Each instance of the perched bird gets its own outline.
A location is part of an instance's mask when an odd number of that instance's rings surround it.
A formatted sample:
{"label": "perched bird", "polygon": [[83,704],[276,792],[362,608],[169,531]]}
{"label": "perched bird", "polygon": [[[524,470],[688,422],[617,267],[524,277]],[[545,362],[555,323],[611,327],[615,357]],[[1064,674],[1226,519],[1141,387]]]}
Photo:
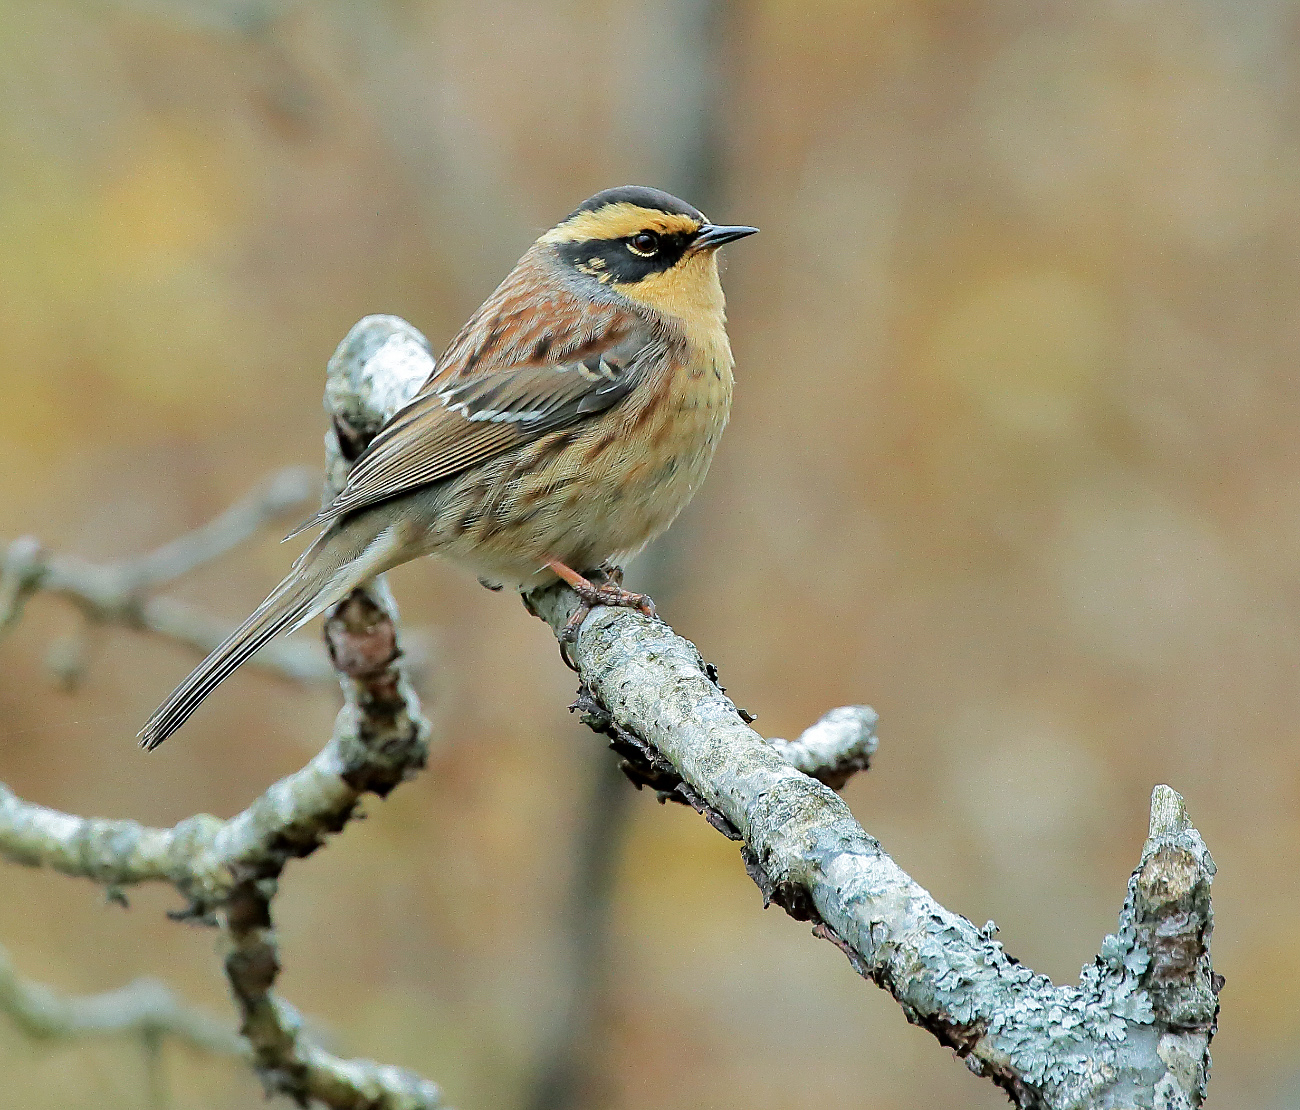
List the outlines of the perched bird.
{"label": "perched bird", "polygon": [[184,723],[206,695],[273,636],[305,624],[378,573],[425,554],[445,557],[489,582],[527,592],[563,578],[587,605],[628,605],[654,615],[649,599],[608,581],[597,586],[582,572],[619,564],[668,527],[700,486],[729,417],[734,370],[716,256],[718,247],[756,232],[754,227],[713,225],[693,206],[657,189],[631,186],[599,192],[536,241],[450,344],[415,397],[389,420],[357,459],[342,492],[304,527],[326,526],[264,603],[193,671],[156,711],[140,733],[142,746],[153,749]]}

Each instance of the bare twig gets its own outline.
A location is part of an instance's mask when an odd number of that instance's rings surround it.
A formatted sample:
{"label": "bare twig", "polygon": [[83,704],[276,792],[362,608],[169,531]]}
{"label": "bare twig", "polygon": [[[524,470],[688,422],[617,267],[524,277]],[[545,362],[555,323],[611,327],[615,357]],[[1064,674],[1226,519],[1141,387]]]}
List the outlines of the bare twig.
{"label": "bare twig", "polygon": [[153,978],[140,978],[116,990],[87,996],[65,996],[20,975],[7,952],[0,947],[0,1007],[26,1034],[37,1039],[61,1040],[94,1036],[173,1037],[204,1052],[247,1058],[250,1054],[248,1044],[218,1019],[181,1003],[167,985]]}
{"label": "bare twig", "polygon": [[274,886],[251,879],[239,885],[226,904],[226,933],[233,944],[224,964],[233,994],[243,1014],[242,1032],[254,1047],[256,1066],[269,1093],[285,1093],[305,1106],[312,1099],[339,1110],[435,1110],[443,1105],[438,1087],[410,1071],[365,1060],[346,1060],[324,1050],[305,1034],[299,1013],[270,989],[279,971],[278,951],[270,914]]}
{"label": "bare twig", "polygon": [[[745,865],[764,896],[841,948],[857,971],[892,993],[911,1022],[922,1025],[966,1060],[969,1069],[998,1083],[1023,1109],[1072,1110],[1111,1104],[1189,1108],[1203,1102],[1221,982],[1209,966],[1211,859],[1173,790],[1159,786],[1153,797],[1152,830],[1114,933],[1075,986],[1057,986],[1004,953],[991,923],[982,930],[942,906],[894,863],[830,789],[799,771],[751,729],[714,682],[694,647],[663,624],[624,609],[597,608],[582,624],[574,653],[584,685],[578,705],[590,725],[612,735],[635,777],[697,807],[718,829],[741,842]],[[577,605],[569,590],[555,586],[530,598],[558,634]]]}
{"label": "bare twig", "polygon": [[176,886],[190,901],[192,915],[206,916],[226,901],[243,875],[276,876],[291,858],[308,855],[347,822],[364,792],[385,794],[424,763],[429,725],[400,673],[382,676],[389,685],[380,698],[369,690],[354,690],[338,716],[331,740],[306,766],[272,785],[244,811],[225,821],[202,813],[167,829],[147,827],[130,820],[79,817],[24,801],[0,783],[0,853],[16,863],[44,867],[118,887],[162,881]]}
{"label": "bare twig", "polygon": [[[324,637],[346,698],[330,746],[337,745],[338,773],[299,778],[298,789],[285,791],[288,810],[325,787],[327,824],[280,822],[281,809],[264,794],[264,818],[286,830],[271,837],[236,835],[232,840],[245,843],[257,859],[229,869],[237,883],[224,902],[224,928],[233,945],[225,965],[233,994],[243,1014],[242,1031],[254,1047],[258,1071],[269,1092],[286,1093],[305,1106],[311,1098],[345,1110],[431,1110],[443,1104],[435,1084],[402,1069],[334,1057],[303,1036],[296,1011],[272,992],[280,963],[270,910],[276,881],[284,864],[279,849],[298,856],[314,850],[326,832],[338,830],[349,819],[360,796],[369,791],[382,797],[426,763],[429,727],[400,664],[394,604],[383,579],[355,591],[327,615]],[[402,373],[409,361],[402,343],[370,344],[371,324],[365,319],[346,336],[327,368],[326,406],[334,425],[326,438],[327,474],[324,498],[329,501],[346,477],[347,466],[389,417],[409,399],[424,378]]]}
{"label": "bare twig", "polygon": [[[20,620],[26,601],[37,592],[51,593],[73,603],[89,623],[118,625],[154,633],[204,653],[215,647],[234,626],[183,603],[151,592],[229,551],[290,510],[310,504],[315,483],[303,468],[288,468],[275,474],[215,520],[137,559],[102,565],[44,551],[34,537],[21,537],[10,544],[0,567],[0,637]],[[278,639],[254,658],[253,665],[298,681],[319,682],[332,680],[333,672],[317,645]]]}
{"label": "bare twig", "polygon": [[177,579],[206,563],[213,561],[243,543],[290,510],[298,510],[311,502],[319,481],[318,476],[306,467],[288,467],[275,473],[215,519],[142,557],[117,568],[133,589],[154,588]]}
{"label": "bare twig", "polygon": [[233,943],[226,967],[260,1076],[269,1089],[301,1100],[314,1097],[334,1107],[373,1110],[428,1110],[442,1105],[435,1086],[415,1075],[364,1061],[342,1061],[304,1039],[296,1012],[270,990],[279,969],[269,909],[279,875],[290,859],[308,855],[347,823],[364,793],[384,795],[425,764],[429,726],[396,661],[396,638],[389,613],[372,600],[383,590],[356,593],[329,618],[326,634],[339,667],[346,700],[329,743],[306,767],[273,785],[246,810],[227,821],[201,814],[165,831],[126,821],[77,817],[23,801],[0,784],[0,853],[19,863],[52,868],[119,887],[149,881],[170,881],[190,900],[184,916],[222,924]]}
{"label": "bare twig", "polygon": [[[199,814],[170,829],[147,828],[134,822],[79,817],[25,802],[0,784],[0,853],[18,862],[91,878],[116,889],[139,882],[167,881],[190,901],[182,916],[221,925],[231,943],[225,966],[251,1058],[269,1093],[284,1093],[305,1107],[313,1099],[337,1110],[433,1110],[443,1105],[436,1085],[412,1073],[364,1060],[345,1060],[324,1051],[304,1034],[299,1014],[272,990],[280,968],[270,909],[279,876],[289,860],[310,854],[348,822],[365,792],[383,796],[426,764],[429,726],[402,668],[392,600],[382,580],[352,594],[326,617],[325,639],[345,700],[327,746],[305,767],[273,785],[246,810],[227,821]],[[390,345],[366,346],[364,321],[348,336],[331,362],[328,395],[335,425],[328,438],[328,490],[346,474],[349,447],[364,442],[420,382],[398,386]],[[146,570],[80,581],[95,587],[72,595],[97,613],[139,612],[111,607],[133,593],[141,579],[154,582],[195,564],[198,552],[218,549],[250,521],[250,513],[229,512],[198,541],[173,545],[140,562]],[[25,595],[58,572],[31,544],[18,549],[0,586],[0,611],[14,617]],[[361,408],[370,410],[372,425],[352,417]],[[367,381],[383,388],[365,391]]]}
{"label": "bare twig", "polygon": [[868,769],[878,744],[875,730],[879,716],[868,706],[846,706],[831,710],[801,734],[796,742],[773,738],[768,741],[781,757],[801,772],[819,780],[833,789],[839,790],[856,771]]}

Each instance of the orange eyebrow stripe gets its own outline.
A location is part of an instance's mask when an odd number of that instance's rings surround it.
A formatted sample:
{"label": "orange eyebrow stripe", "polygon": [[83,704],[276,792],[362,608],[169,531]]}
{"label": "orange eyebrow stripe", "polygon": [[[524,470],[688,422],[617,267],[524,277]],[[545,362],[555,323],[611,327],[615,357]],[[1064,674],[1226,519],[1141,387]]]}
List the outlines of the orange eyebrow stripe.
{"label": "orange eyebrow stripe", "polygon": [[625,202],[606,205],[594,211],[581,212],[540,237],[539,242],[555,244],[580,241],[618,239],[649,229],[666,235],[696,232],[700,226],[699,222],[690,216],[645,208]]}

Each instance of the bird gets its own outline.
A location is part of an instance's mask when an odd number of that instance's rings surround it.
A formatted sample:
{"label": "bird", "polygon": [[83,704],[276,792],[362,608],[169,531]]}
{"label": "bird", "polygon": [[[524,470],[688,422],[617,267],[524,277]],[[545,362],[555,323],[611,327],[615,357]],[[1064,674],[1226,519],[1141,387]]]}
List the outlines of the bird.
{"label": "bird", "polygon": [[734,366],[718,265],[718,248],[757,232],[754,226],[712,224],[699,209],[657,188],[625,186],[598,192],[538,238],[449,344],[414,397],[393,415],[358,456],[339,495],[291,535],[321,525],[323,529],[264,602],[172,691],[139,732],[141,746],[152,751],[185,722],[209,693],[272,637],[302,627],[373,577],[417,557],[433,554],[469,570],[494,589],[509,586],[524,595],[562,579],[579,595],[578,621],[595,605],[629,606],[654,617],[652,600],[622,588],[620,566],[670,525],[700,487],[730,415]]}

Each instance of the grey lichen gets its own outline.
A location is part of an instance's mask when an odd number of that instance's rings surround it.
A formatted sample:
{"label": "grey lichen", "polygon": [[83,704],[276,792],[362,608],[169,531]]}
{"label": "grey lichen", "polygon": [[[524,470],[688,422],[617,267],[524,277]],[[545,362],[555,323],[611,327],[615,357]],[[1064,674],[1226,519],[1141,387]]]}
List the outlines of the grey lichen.
{"label": "grey lichen", "polygon": [[[430,728],[404,672],[391,597],[382,580],[354,593],[326,616],[326,643],[345,701],[328,744],[304,768],[272,785],[244,811],[227,821],[201,814],[168,829],[149,828],[130,821],[83,818],[25,802],[0,783],[0,854],[26,865],[43,866],[102,882],[118,900],[125,885],[157,881],[171,882],[190,903],[183,915],[221,926],[230,942],[225,971],[242,1017],[242,1042],[269,1092],[286,1094],[301,1105],[320,1103],[343,1110],[435,1110],[443,1105],[437,1086],[414,1073],[364,1060],[344,1060],[325,1051],[303,1034],[301,1018],[273,989],[280,965],[270,909],[279,876],[290,860],[310,854],[347,824],[365,792],[383,796],[425,765]],[[329,396],[335,418],[329,435],[327,499],[345,478],[348,461],[419,383],[427,347],[411,327],[373,320],[354,330],[330,364]],[[123,574],[151,582],[165,580],[248,529],[253,510],[266,514],[295,494],[287,482],[272,483],[248,510],[228,513],[197,542],[180,541],[123,568],[90,569],[44,559],[35,544],[13,545],[0,574],[0,626],[17,619],[25,596],[71,567],[68,596],[104,615]],[[153,628],[137,599],[129,598],[123,622]],[[14,1006],[34,996],[13,991]],[[119,995],[123,1005],[137,996]]]}
{"label": "grey lichen", "polygon": [[[998,1083],[1018,1106],[1055,1110],[1166,1105],[1173,1090],[1195,1107],[1203,1101],[1216,988],[1209,966],[1209,884],[1214,868],[1191,824],[1177,819],[1173,792],[1161,786],[1153,799],[1153,829],[1115,931],[1075,986],[1059,986],[1011,958],[992,934],[939,905],[865,833],[836,793],[798,771],[752,729],[720,690],[694,647],[663,624],[627,610],[598,608],[583,621],[573,655],[601,728],[628,738],[663,782],[677,775],[713,823],[741,838],[744,862],[763,894],[843,949],[857,971],[892,992],[909,1020],[924,1027],[966,1059],[971,1070]],[[531,597],[531,604],[558,632],[577,605],[571,592],[556,586]]]}
{"label": "grey lichen", "polygon": [[829,711],[793,741],[773,738],[768,741],[783,758],[801,772],[817,779],[833,789],[840,789],[854,773],[868,768],[878,745],[876,730],[878,715],[871,707],[858,705],[838,707]]}

